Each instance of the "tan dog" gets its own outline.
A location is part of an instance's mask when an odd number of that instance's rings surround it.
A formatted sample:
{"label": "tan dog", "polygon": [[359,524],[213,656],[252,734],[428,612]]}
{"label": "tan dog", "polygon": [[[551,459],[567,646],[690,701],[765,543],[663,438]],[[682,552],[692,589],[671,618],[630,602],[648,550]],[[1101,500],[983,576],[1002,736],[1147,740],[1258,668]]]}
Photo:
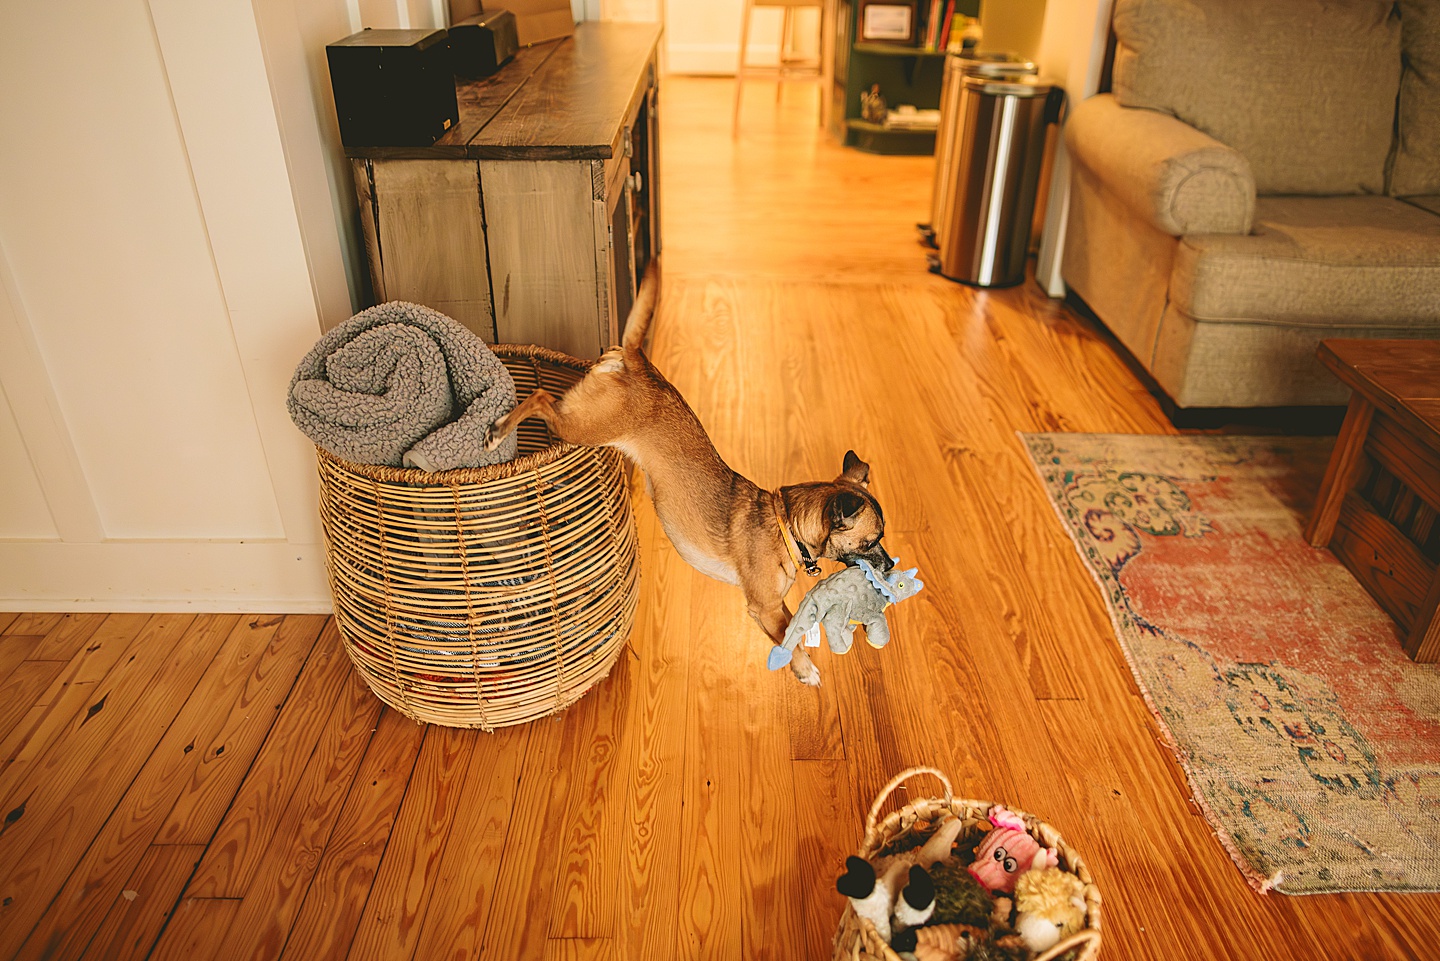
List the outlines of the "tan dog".
{"label": "tan dog", "polygon": [[[488,444],[493,448],[525,418],[540,416],[555,434],[571,444],[617,447],[644,470],[657,516],[680,556],[702,573],[743,589],[748,611],[775,645],[782,642],[791,617],[783,602],[802,564],[817,574],[814,558],[825,557],[848,564],[861,557],[883,571],[894,565],[881,543],[885,523],[878,503],[867,489],[869,467],[851,451],[846,453],[841,472],[833,481],[808,483],[767,491],[727,467],[684,398],[651,364],[639,348],[654,309],[658,279],[653,269],[648,272],[626,326],[623,346],[609,349],[580,381],[558,399],[541,388],[493,426]],[[819,685],[819,673],[803,649],[795,650],[790,669],[803,684]]]}

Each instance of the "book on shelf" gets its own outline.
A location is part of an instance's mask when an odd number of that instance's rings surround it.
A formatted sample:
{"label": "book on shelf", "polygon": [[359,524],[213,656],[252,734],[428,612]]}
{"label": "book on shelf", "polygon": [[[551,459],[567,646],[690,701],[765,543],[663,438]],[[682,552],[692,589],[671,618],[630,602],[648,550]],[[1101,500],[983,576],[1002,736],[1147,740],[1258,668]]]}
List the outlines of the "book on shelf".
{"label": "book on shelf", "polygon": [[887,129],[925,131],[938,129],[941,112],[937,109],[920,109],[911,105],[903,104],[887,111],[884,125]]}
{"label": "book on shelf", "polygon": [[955,17],[955,0],[946,0],[943,11],[937,48],[941,51],[949,51],[952,30]]}

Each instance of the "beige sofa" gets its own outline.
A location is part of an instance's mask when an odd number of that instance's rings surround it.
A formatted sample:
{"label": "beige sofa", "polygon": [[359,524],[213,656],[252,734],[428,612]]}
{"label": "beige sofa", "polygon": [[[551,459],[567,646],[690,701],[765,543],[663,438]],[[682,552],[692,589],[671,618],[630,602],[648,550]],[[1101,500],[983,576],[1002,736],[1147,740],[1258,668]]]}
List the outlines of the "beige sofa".
{"label": "beige sofa", "polygon": [[1113,89],[1076,105],[1065,132],[1073,179],[1062,277],[1146,369],[1178,408],[1255,407],[1343,404],[1349,393],[1314,360],[1318,341],[1328,337],[1440,338],[1440,0],[1115,0]]}

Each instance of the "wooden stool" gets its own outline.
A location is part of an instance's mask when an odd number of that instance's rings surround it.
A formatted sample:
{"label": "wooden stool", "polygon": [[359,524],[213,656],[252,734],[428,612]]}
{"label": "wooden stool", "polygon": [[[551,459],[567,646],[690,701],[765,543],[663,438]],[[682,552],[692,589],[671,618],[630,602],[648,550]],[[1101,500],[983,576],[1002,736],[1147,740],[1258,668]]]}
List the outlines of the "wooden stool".
{"label": "wooden stool", "polygon": [[1406,633],[1404,651],[1417,662],[1432,663],[1440,659],[1440,341],[1325,340],[1318,349],[1319,360],[1353,390],[1347,415],[1338,437],[1305,536],[1313,546],[1330,548]]}
{"label": "wooden stool", "polygon": [[[829,74],[828,37],[829,0],[745,0],[743,7],[732,124],[732,136],[738,135],[738,126],[744,81],[751,79],[776,80],[778,102],[784,81],[795,78],[821,80],[821,107],[819,123],[824,124],[828,100],[825,81]],[[749,44],[752,12],[755,7],[775,7],[783,9],[778,65],[774,66],[758,66],[747,63],[746,55]],[[796,56],[795,48],[795,17],[797,8],[813,8],[819,12],[821,38],[818,58]]]}

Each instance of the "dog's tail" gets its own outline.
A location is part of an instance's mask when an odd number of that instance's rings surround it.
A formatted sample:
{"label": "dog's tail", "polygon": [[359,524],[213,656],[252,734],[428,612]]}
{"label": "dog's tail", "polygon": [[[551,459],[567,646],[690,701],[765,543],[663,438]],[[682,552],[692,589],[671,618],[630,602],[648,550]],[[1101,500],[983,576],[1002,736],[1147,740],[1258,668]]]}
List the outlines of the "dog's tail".
{"label": "dog's tail", "polygon": [[658,257],[652,257],[648,265],[630,312],[626,320],[621,345],[627,350],[640,348],[649,328],[655,310],[660,283]]}

